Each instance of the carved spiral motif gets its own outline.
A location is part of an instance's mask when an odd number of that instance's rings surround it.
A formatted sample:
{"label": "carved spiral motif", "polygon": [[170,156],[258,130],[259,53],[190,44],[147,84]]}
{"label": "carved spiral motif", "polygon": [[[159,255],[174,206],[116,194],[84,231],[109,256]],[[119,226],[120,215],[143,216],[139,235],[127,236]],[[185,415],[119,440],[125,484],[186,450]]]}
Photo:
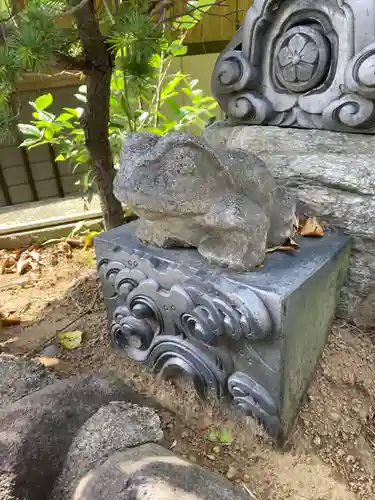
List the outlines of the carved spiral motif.
{"label": "carved spiral motif", "polygon": [[277,435],[281,429],[281,425],[276,404],[272,397],[266,389],[249,376],[241,372],[236,372],[228,378],[228,389],[233,398],[233,405],[243,411],[247,414],[259,419],[269,430]]}
{"label": "carved spiral motif", "polygon": [[214,353],[204,346],[181,338],[163,335],[156,340],[150,353],[147,362],[160,377],[164,379],[175,379],[180,377],[191,381],[200,397],[205,398],[210,394],[221,397],[227,392],[226,381],[232,367],[229,360],[215,357]]}
{"label": "carved spiral motif", "polygon": [[365,129],[373,126],[375,117],[375,106],[373,101],[354,94],[347,94],[329,104],[324,110],[322,114],[322,120],[326,128],[360,128]]}
{"label": "carved spiral motif", "polygon": [[[244,338],[251,340],[258,340],[266,338],[272,332],[272,322],[268,312],[260,298],[250,290],[242,290],[241,294],[228,290],[229,297],[216,291],[202,293],[202,290],[193,285],[186,284],[185,290],[190,297],[194,306],[182,314],[181,319],[182,329],[187,337],[191,337],[207,344],[216,345],[222,335],[235,341]],[[240,298],[241,295],[246,296],[246,302]]]}
{"label": "carved spiral motif", "polygon": [[259,79],[259,74],[257,70],[249,65],[249,63],[240,51],[233,50],[226,53],[217,63],[214,69],[213,76],[213,80],[217,89],[221,93],[229,93],[241,90],[245,88],[251,88],[257,84]]}
{"label": "carved spiral motif", "polygon": [[349,63],[345,72],[345,84],[350,90],[368,99],[375,99],[375,43],[373,43],[365,48],[365,49],[354,57]]}
{"label": "carved spiral motif", "polygon": [[[155,331],[158,327],[157,320],[153,309],[157,309],[155,305],[151,305],[149,301],[143,301],[140,297],[138,302],[133,307],[133,311],[126,306],[121,306],[116,309],[114,314],[112,323],[110,327],[110,335],[112,343],[118,350],[125,354],[130,358],[137,361],[145,361],[148,355],[148,351],[151,346],[155,336]],[[134,315],[134,308],[139,315]]]}
{"label": "carved spiral motif", "polygon": [[256,125],[260,125],[270,118],[272,111],[272,107],[266,98],[262,97],[257,94],[249,92],[242,92],[244,93],[235,94],[228,99],[226,105],[226,110],[229,117],[239,121],[239,120]]}
{"label": "carved spiral motif", "polygon": [[328,74],[330,59],[330,48],[329,43],[322,33],[316,29],[306,26],[295,26],[282,34],[275,48],[275,70],[277,79],[283,87],[294,92],[305,92],[314,88],[321,84]]}

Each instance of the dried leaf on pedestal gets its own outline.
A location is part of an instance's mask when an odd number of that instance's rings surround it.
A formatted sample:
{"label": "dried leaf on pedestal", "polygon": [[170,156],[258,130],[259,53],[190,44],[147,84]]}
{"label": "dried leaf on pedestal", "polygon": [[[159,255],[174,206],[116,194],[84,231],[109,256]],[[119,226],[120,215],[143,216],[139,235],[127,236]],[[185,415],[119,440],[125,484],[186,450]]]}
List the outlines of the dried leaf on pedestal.
{"label": "dried leaf on pedestal", "polygon": [[324,235],[324,230],[320,224],[319,223],[316,217],[311,217],[313,218],[309,218],[300,230],[299,233],[301,236],[310,237],[323,237]]}
{"label": "dried leaf on pedestal", "polygon": [[290,252],[294,252],[300,248],[300,247],[297,242],[296,243],[293,239],[289,239],[282,245],[281,245],[267,249],[266,248],[266,253],[272,253],[278,251]]}

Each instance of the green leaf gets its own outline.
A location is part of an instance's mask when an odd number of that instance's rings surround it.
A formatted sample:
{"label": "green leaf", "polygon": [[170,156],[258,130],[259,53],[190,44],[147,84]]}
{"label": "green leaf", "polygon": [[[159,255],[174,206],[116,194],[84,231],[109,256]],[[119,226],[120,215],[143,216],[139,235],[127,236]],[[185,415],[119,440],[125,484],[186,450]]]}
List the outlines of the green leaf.
{"label": "green leaf", "polygon": [[62,113],[56,119],[56,121],[63,122],[64,122],[68,120],[73,119],[74,117],[72,114],[68,113]]}
{"label": "green leaf", "polygon": [[25,139],[20,145],[20,147],[29,147],[38,143],[40,139],[36,139],[28,138],[29,139]]}
{"label": "green leaf", "polygon": [[188,48],[187,46],[182,44],[181,40],[177,40],[173,41],[169,48],[170,52],[173,57],[182,56],[186,54],[188,50]]}
{"label": "green leaf", "polygon": [[69,113],[74,116],[74,117],[79,118],[82,116],[84,109],[80,107],[76,108],[72,108],[64,107],[66,108],[62,108],[68,113]]}
{"label": "green leaf", "polygon": [[41,110],[38,112],[39,118],[39,119],[44,120],[48,122],[53,122],[55,119],[55,115],[52,113],[45,111]]}
{"label": "green leaf", "polygon": [[64,161],[67,159],[61,154],[59,154],[55,159],[55,161]]}
{"label": "green leaf", "polygon": [[22,134],[27,135],[31,135],[39,138],[41,137],[41,133],[39,129],[36,126],[28,124],[18,124],[18,127]]}
{"label": "green leaf", "polygon": [[45,109],[52,104],[53,100],[53,97],[51,93],[40,96],[36,99],[34,103],[38,111],[39,110],[40,111]]}
{"label": "green leaf", "polygon": [[153,133],[159,135],[163,135],[163,131],[161,129],[153,127],[148,127],[144,129],[147,132]]}
{"label": "green leaf", "polygon": [[44,132],[44,139],[47,141],[51,141],[53,138],[53,131],[52,131],[49,129],[45,129]]}
{"label": "green leaf", "polygon": [[50,128],[54,130],[55,131],[59,131],[63,128],[61,124],[57,124],[52,122],[41,120],[37,120],[39,121],[35,121],[31,122],[39,129],[44,128]]}
{"label": "green leaf", "polygon": [[229,444],[231,441],[231,437],[228,431],[229,430],[223,430],[220,435],[220,439],[221,443],[225,444]]}
{"label": "green leaf", "polygon": [[167,103],[171,108],[174,112],[175,114],[180,115],[181,115],[181,109],[177,102],[173,99],[171,98],[166,100]]}
{"label": "green leaf", "polygon": [[164,86],[161,92],[161,97],[162,99],[168,97],[173,92],[174,92],[178,84],[183,80],[184,80],[184,75],[180,74],[177,74],[173,79]]}

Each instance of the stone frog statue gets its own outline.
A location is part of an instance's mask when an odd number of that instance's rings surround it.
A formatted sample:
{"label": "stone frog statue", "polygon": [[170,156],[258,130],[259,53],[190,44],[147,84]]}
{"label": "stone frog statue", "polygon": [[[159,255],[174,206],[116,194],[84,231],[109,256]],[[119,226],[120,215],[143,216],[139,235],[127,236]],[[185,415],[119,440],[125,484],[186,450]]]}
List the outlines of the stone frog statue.
{"label": "stone frog statue", "polygon": [[262,263],[265,258],[267,246],[280,245],[294,233],[295,213],[295,201],[276,186],[276,182],[262,160],[247,152],[240,150],[230,150],[223,147],[213,149],[201,138],[192,134],[175,132],[164,136],[148,133],[130,133],[125,140],[120,160],[120,166],[114,182],[114,194],[121,201],[129,205],[139,216],[137,236],[143,243],[159,247],[180,246],[193,246],[211,263],[241,271],[248,270]]}

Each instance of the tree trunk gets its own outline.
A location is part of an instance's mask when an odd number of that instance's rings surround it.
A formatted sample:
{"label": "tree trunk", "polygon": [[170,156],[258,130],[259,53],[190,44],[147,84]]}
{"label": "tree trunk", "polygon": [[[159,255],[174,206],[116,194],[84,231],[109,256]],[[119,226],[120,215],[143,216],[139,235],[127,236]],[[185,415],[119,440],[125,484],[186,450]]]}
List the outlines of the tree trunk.
{"label": "tree trunk", "polygon": [[88,76],[87,87],[87,105],[85,117],[85,122],[86,143],[95,173],[97,185],[101,203],[105,228],[111,229],[124,223],[124,215],[122,205],[115,197],[113,193],[113,182],[115,175],[115,171],[110,146],[108,132],[111,71],[104,74],[96,70],[92,70]]}
{"label": "tree trunk", "polygon": [[82,44],[85,60],[87,83],[87,102],[84,120],[85,126],[86,144],[95,173],[103,214],[105,229],[111,229],[124,223],[124,216],[122,206],[113,194],[113,183],[115,172],[110,146],[108,129],[110,114],[110,85],[113,68],[113,60],[109,49],[100,31],[93,0],[89,0],[83,7],[78,9],[74,14],[80,40]]}

